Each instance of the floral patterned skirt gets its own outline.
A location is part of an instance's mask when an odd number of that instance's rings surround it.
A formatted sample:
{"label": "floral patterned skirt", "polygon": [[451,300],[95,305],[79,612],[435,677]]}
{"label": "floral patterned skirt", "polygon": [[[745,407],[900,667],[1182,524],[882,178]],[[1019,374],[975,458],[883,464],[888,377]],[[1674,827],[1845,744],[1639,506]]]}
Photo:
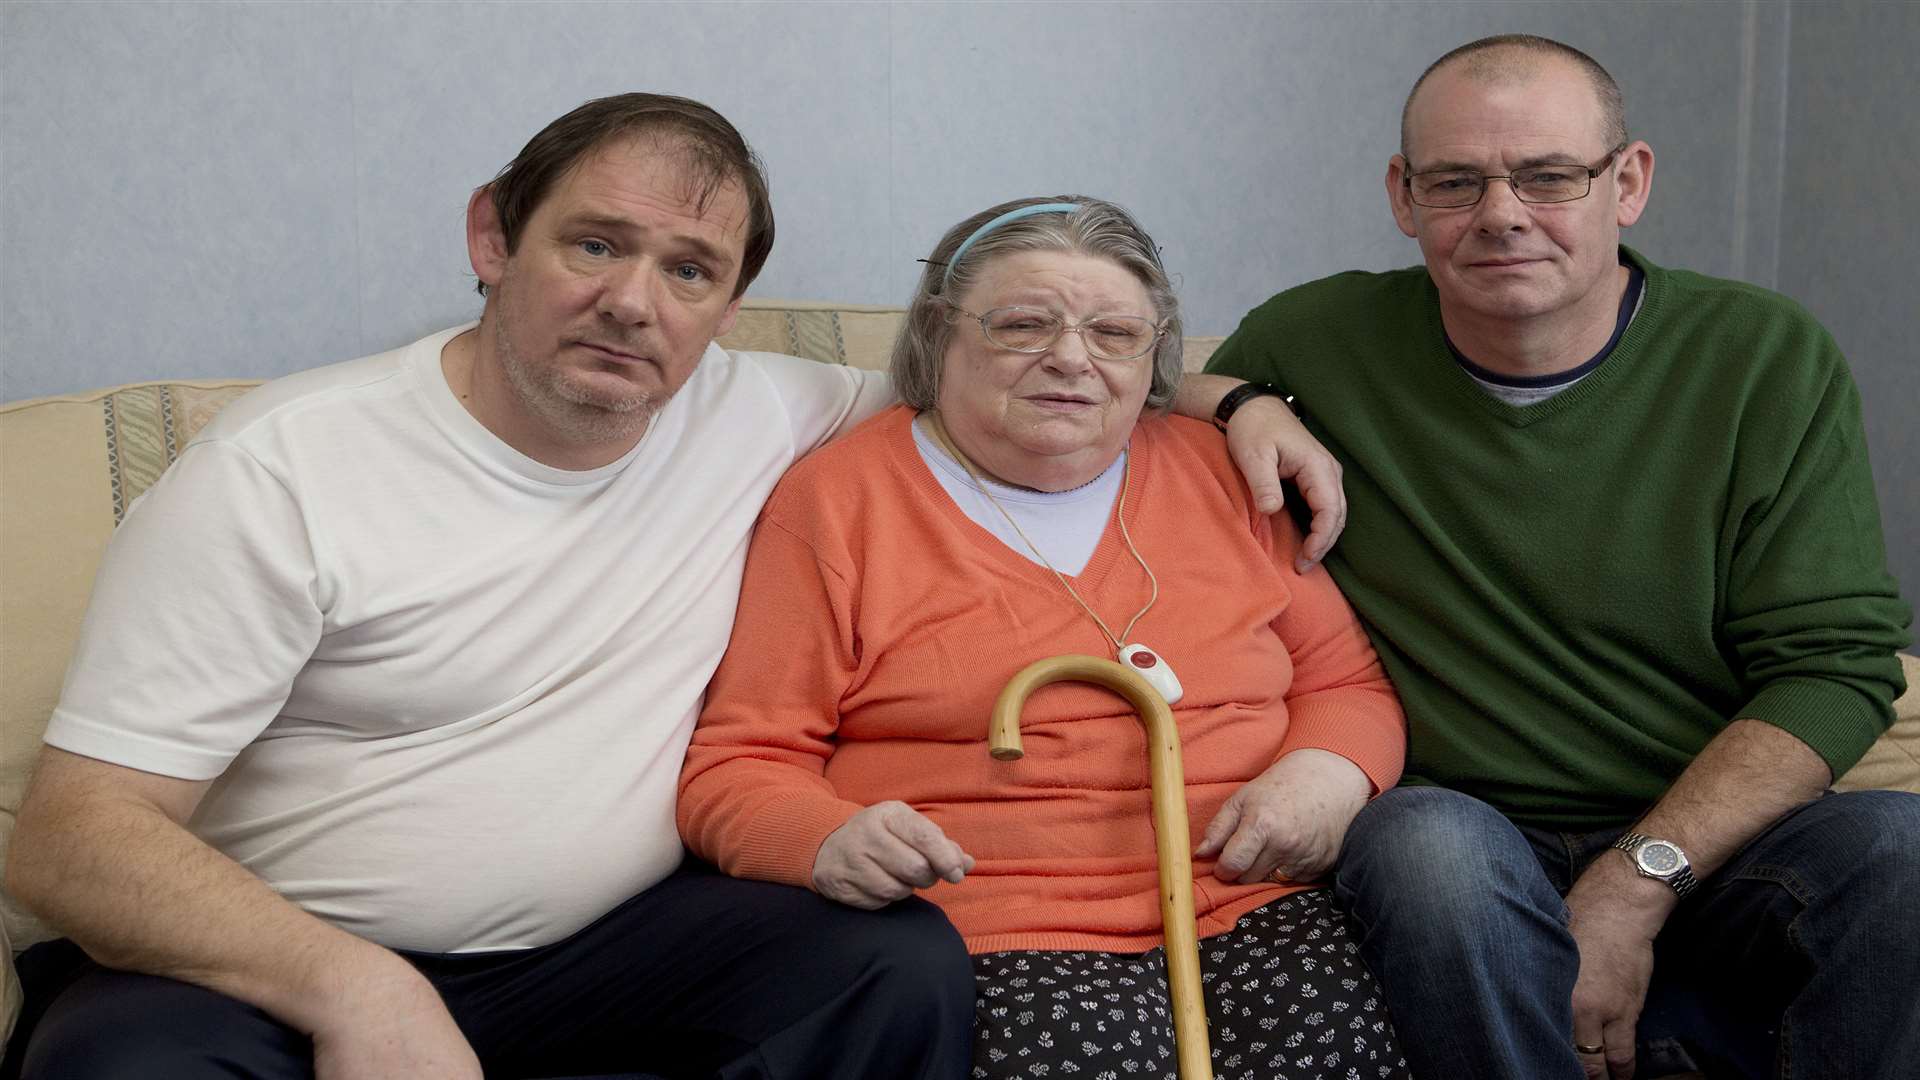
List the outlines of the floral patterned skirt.
{"label": "floral patterned skirt", "polygon": [[[1214,1080],[1405,1080],[1410,1077],[1375,982],[1359,957],[1347,920],[1326,888],[1289,895],[1243,916],[1233,930],[1199,942]],[[977,997],[972,1076],[978,1080],[1072,1077],[1076,1080],[1175,1080],[1176,1070],[1163,947],[1136,954],[1062,951],[1007,951],[974,957]]]}

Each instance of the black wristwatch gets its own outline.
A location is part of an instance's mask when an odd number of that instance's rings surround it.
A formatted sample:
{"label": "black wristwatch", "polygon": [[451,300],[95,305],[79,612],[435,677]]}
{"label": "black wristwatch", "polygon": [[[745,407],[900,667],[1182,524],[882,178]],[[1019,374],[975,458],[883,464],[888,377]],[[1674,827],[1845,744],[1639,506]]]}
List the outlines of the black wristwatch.
{"label": "black wristwatch", "polygon": [[1222,432],[1226,431],[1232,415],[1249,399],[1256,396],[1269,395],[1281,398],[1284,403],[1297,414],[1292,397],[1273,384],[1261,382],[1246,382],[1230,390],[1219,402],[1213,417],[1213,423]]}

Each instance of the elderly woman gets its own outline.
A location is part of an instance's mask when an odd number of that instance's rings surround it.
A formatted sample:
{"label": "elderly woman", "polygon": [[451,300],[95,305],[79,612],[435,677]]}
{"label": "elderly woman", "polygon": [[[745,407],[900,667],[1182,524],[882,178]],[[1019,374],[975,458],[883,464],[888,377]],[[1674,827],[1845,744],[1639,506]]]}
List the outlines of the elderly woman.
{"label": "elderly woman", "polygon": [[1024,713],[1025,759],[996,763],[984,744],[989,708],[1007,679],[1034,660],[1063,653],[1118,654],[1149,646],[1180,728],[1196,855],[1194,890],[1216,1077],[1397,1076],[1405,1070],[1377,993],[1326,890],[1311,885],[1333,863],[1346,827],[1367,798],[1397,781],[1404,753],[1403,714],[1360,625],[1324,571],[1296,572],[1300,534],[1286,517],[1258,513],[1214,429],[1162,413],[1182,370],[1177,303],[1152,241],[1121,207],[1071,195],[1001,204],[959,223],[935,246],[892,359],[902,405],[799,463],[768,502],[753,542],[733,640],[714,680],[683,774],[678,821],[689,848],[735,875],[801,885],[853,906],[875,909],[918,892],[944,909],[973,952],[978,982],[974,1076],[1167,1076],[1173,1071],[1145,748],[1134,712],[1115,694],[1084,684],[1058,684],[1035,692]]}

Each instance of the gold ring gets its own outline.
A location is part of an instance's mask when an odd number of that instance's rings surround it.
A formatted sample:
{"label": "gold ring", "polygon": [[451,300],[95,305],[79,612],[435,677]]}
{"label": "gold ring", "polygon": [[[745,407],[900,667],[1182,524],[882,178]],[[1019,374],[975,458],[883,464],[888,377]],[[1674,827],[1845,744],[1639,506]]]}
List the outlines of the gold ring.
{"label": "gold ring", "polygon": [[1596,1054],[1601,1054],[1604,1050],[1604,1045],[1589,1045],[1576,1042],[1572,1045],[1577,1053],[1585,1055]]}

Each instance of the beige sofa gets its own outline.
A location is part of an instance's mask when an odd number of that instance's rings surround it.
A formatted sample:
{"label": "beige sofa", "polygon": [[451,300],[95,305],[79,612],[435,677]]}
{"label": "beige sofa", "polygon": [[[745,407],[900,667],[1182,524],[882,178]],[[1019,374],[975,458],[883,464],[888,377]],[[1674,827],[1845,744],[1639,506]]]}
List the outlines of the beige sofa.
{"label": "beige sofa", "polygon": [[[257,382],[237,379],[142,383],[0,406],[0,860],[4,853],[45,723],[55,703],[99,560],[112,530],[130,503],[154,481],[209,418]],[[750,301],[723,344],[736,348],[786,352],[829,363],[882,368],[903,313],[898,309]],[[1843,788],[1893,787],[1920,792],[1920,690],[1910,690],[1899,704],[1900,721],[1840,783]],[[0,1047],[4,1045],[19,1004],[11,951],[50,937],[47,928],[0,894],[0,978],[4,978],[4,1013],[0,1013]],[[1186,359],[1189,370],[1197,370],[1221,339],[1189,338]],[[1920,661],[1907,656],[1909,684],[1920,684]]]}

